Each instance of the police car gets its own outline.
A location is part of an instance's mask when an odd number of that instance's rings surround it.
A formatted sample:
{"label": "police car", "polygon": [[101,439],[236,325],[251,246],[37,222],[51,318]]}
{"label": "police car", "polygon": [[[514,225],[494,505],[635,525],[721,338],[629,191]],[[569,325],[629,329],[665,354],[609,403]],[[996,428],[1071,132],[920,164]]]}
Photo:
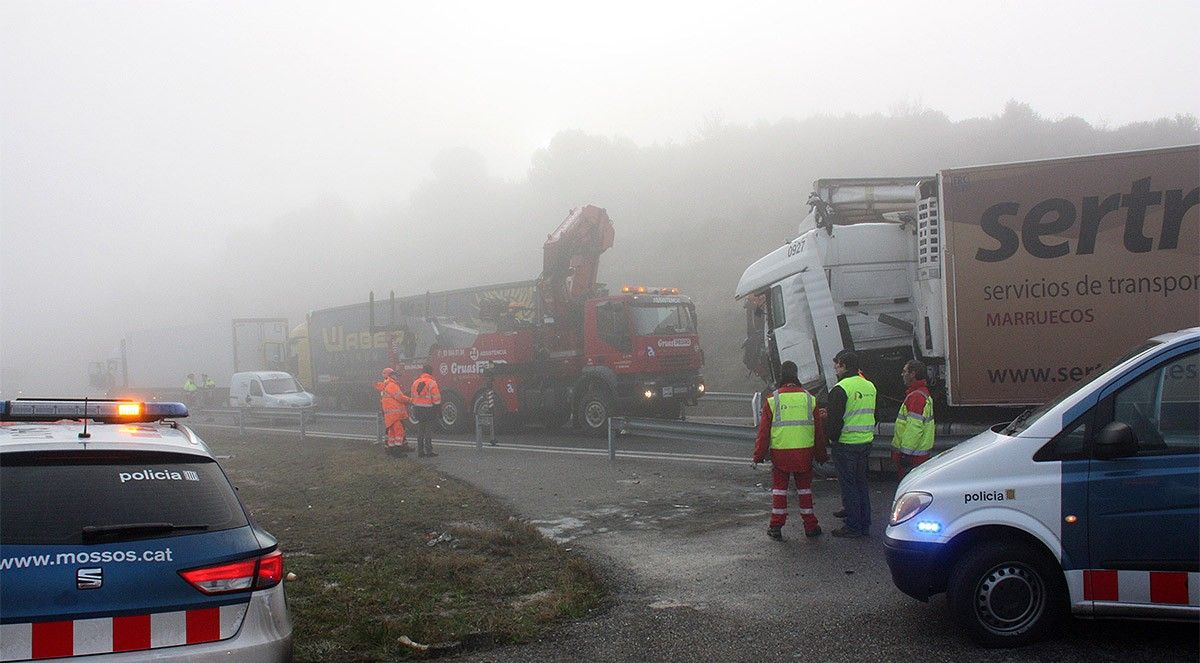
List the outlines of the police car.
{"label": "police car", "polygon": [[291,659],[292,629],[284,595],[282,554],[274,537],[254,525],[211,451],[192,431],[172,421],[188,414],[183,404],[118,401],[17,400],[0,403],[0,661],[96,655],[87,660],[279,661]]}
{"label": "police car", "polygon": [[887,559],[895,585],[920,601],[946,591],[951,613],[984,646],[1020,646],[1042,637],[1067,610],[1078,616],[1194,620],[1200,616],[1200,327],[1155,337],[1052,403],[966,441],[913,470],[898,486],[886,539]]}

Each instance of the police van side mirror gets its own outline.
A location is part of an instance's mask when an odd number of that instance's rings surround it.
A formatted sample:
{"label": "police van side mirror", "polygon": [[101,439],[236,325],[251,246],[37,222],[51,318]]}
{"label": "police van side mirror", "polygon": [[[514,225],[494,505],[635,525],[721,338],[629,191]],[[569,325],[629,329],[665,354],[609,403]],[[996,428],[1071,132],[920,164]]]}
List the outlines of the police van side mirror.
{"label": "police van side mirror", "polygon": [[1106,460],[1136,455],[1138,451],[1138,441],[1136,435],[1130,426],[1122,422],[1115,421],[1105,426],[1100,432],[1097,438],[1095,450],[1095,455],[1098,459]]}

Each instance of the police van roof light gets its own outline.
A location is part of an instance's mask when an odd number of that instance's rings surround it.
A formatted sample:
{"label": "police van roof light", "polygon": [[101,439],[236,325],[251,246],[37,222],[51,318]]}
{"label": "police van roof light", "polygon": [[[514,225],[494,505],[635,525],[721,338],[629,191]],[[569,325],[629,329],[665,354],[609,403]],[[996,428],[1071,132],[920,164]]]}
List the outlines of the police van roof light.
{"label": "police van roof light", "polygon": [[189,416],[185,404],[174,402],[157,402],[147,403],[137,401],[102,399],[17,399],[0,402],[0,421],[48,422],[52,421],[89,419],[101,422],[149,422],[169,418],[181,418]]}

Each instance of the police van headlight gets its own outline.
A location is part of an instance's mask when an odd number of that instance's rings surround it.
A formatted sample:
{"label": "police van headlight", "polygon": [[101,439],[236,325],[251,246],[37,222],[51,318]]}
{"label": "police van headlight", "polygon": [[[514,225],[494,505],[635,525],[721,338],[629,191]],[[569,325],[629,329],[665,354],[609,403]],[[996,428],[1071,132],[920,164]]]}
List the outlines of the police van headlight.
{"label": "police van headlight", "polygon": [[933,499],[929,493],[914,491],[905,493],[895,500],[891,514],[890,525],[898,525],[912,518],[927,508]]}

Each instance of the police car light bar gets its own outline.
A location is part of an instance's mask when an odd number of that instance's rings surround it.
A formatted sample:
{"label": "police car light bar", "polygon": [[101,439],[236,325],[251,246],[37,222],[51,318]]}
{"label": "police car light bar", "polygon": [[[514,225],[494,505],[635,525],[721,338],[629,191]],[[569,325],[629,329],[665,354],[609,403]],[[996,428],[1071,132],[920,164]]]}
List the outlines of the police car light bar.
{"label": "police car light bar", "polygon": [[188,416],[187,406],[177,402],[144,402],[103,399],[18,399],[0,402],[0,421],[46,422],[67,419],[89,419],[102,422],[118,422],[125,423],[150,422],[170,418],[183,418]]}

